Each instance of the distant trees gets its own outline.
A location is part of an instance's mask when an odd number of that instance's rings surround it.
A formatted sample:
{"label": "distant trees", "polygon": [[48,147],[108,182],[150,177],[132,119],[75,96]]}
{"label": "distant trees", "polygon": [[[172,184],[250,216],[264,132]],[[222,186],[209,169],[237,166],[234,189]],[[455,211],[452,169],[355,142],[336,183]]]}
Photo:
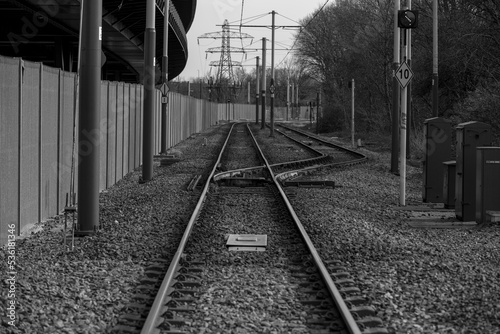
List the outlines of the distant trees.
{"label": "distant trees", "polygon": [[[323,94],[324,113],[328,114],[335,128],[347,128],[350,117],[350,97],[348,81],[356,79],[356,106],[358,129],[368,131],[382,130],[389,131],[391,126],[394,0],[339,0],[325,8],[306,17],[301,22],[305,27],[298,36],[296,57],[298,63],[309,75],[320,83]],[[440,114],[461,121],[470,120],[471,107],[477,117],[490,117],[499,111],[483,110],[500,104],[500,96],[497,92],[500,84],[500,3],[496,1],[472,0],[439,0],[439,62]],[[432,45],[432,0],[413,1],[412,8],[420,11],[419,27],[412,30],[412,68],[415,75],[412,83],[413,109],[413,119],[418,125],[426,118],[432,117],[431,107]],[[472,102],[479,99],[488,102],[481,106]],[[490,123],[494,123],[500,120],[490,119]]]}

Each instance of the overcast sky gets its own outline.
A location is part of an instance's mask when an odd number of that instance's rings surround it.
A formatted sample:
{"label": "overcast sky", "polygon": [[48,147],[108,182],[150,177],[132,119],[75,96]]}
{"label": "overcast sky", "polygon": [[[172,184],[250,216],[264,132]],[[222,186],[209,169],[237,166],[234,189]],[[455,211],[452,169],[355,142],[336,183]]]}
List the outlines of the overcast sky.
{"label": "overcast sky", "polygon": [[[275,25],[295,25],[324,4],[328,0],[198,0],[194,21],[187,35],[189,56],[187,64],[180,76],[181,81],[200,76],[205,77],[211,69],[211,75],[215,76],[218,68],[209,66],[210,61],[219,61],[221,53],[205,53],[206,49],[221,46],[221,39],[197,39],[203,34],[213,32],[222,32],[222,27],[216,25],[222,25],[226,18],[230,24],[239,25],[242,17],[242,24],[259,25],[271,25],[272,17],[270,13],[274,10],[276,12]],[[243,27],[241,31],[254,37],[253,39],[243,39],[243,46],[253,43],[249,48],[261,48],[263,36],[271,40],[271,29],[265,28],[251,28]],[[290,48],[294,41],[294,35],[299,31],[295,29],[277,29],[275,33],[276,49]],[[250,66],[255,66],[255,56],[261,56],[261,51],[242,54],[231,54],[232,60],[242,62],[247,72]],[[287,55],[288,51],[275,50],[275,66]],[[231,39],[231,46],[242,47],[242,39]],[[271,55],[269,50],[267,54],[267,65],[270,65]],[[330,0],[328,4],[336,2],[334,0]],[[270,51],[270,41],[267,46]],[[238,30],[238,26],[232,28]]]}

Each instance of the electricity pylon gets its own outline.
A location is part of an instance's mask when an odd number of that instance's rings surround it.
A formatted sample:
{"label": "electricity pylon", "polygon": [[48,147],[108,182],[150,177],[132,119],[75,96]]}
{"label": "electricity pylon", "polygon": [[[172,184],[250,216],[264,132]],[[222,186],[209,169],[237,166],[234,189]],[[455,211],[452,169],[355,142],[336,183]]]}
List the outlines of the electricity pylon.
{"label": "electricity pylon", "polygon": [[209,65],[217,68],[217,74],[215,80],[211,86],[215,91],[216,96],[214,100],[221,102],[234,101],[237,89],[241,88],[241,83],[236,80],[233,69],[235,67],[241,67],[241,63],[231,59],[231,53],[245,53],[244,48],[231,47],[230,42],[231,39],[253,39],[253,37],[248,34],[230,30],[228,21],[225,19],[221,32],[213,32],[204,34],[198,37],[198,39],[222,39],[221,47],[210,48],[205,51],[208,53],[221,53],[219,61],[212,61]]}

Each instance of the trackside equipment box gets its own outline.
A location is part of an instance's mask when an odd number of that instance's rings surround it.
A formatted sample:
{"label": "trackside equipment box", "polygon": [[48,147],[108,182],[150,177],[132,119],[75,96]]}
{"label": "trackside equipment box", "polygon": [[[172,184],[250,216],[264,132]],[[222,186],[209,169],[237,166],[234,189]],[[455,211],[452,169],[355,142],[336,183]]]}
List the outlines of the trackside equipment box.
{"label": "trackside equipment box", "polygon": [[476,223],[486,223],[486,211],[500,211],[500,147],[477,147],[477,163],[476,167],[477,171],[476,186]]}
{"label": "trackside equipment box", "polygon": [[425,155],[425,159],[423,163],[423,202],[438,203],[443,203],[443,163],[451,159],[451,121],[445,119],[441,117],[437,117],[424,120]]}
{"label": "trackside equipment box", "polygon": [[456,128],[456,189],[455,212],[458,219],[464,221],[475,221],[476,217],[476,148],[482,146],[491,146],[492,141],[491,126],[481,122],[472,121],[459,124]]}
{"label": "trackside equipment box", "polygon": [[445,208],[450,209],[455,208],[455,189],[456,167],[456,161],[448,161],[443,163],[444,167],[443,182],[443,200]]}

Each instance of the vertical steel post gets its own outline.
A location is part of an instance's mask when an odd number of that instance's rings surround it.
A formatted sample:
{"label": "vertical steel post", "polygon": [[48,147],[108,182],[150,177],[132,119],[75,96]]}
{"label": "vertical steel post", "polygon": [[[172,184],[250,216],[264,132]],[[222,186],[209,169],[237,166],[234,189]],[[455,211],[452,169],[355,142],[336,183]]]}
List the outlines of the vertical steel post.
{"label": "vertical steel post", "polygon": [[259,56],[257,56],[256,59],[256,100],[255,104],[256,108],[256,117],[255,121],[258,126],[259,118],[259,92],[260,86],[259,63]]}
{"label": "vertical steel post", "polygon": [[312,103],[310,100],[309,104],[310,122],[310,129],[312,129],[312,118],[313,112]]}
{"label": "vertical steel post", "polygon": [[247,103],[250,104],[251,102],[251,96],[250,92],[251,88],[250,81],[248,81],[247,86]]}
{"label": "vertical steel post", "polygon": [[167,145],[167,128],[168,122],[167,118],[168,106],[168,92],[164,90],[167,86],[168,80],[168,40],[169,18],[169,7],[170,1],[166,0],[164,7],[164,22],[163,45],[162,68],[162,81],[164,88],[162,95],[163,98],[161,112],[161,153],[166,153],[168,148]]}
{"label": "vertical steel post", "polygon": [[356,80],[352,79],[351,88],[351,101],[352,99],[351,106],[351,132],[352,146],[354,149],[355,145],[355,81]]}
{"label": "vertical steel post", "polygon": [[143,138],[143,155],[142,178],[142,182],[147,182],[152,179],[153,171],[154,128],[155,85],[155,40],[156,36],[155,27],[155,0],[147,0],[146,7],[146,25],[144,39],[144,75],[143,79],[144,91],[143,111],[144,109]]}
{"label": "vertical steel post", "polygon": [[297,81],[296,88],[296,99],[297,115],[297,120],[300,120],[300,114],[299,97],[299,85]]}
{"label": "vertical steel post", "polygon": [[294,117],[294,112],[295,94],[295,84],[296,83],[292,82],[291,87],[291,114],[292,120]]}
{"label": "vertical steel post", "polygon": [[271,45],[271,68],[270,91],[270,137],[274,137],[274,100],[275,94],[274,96],[275,88],[274,81],[275,77],[274,68],[274,62],[275,40],[275,13],[274,9],[271,13],[272,15],[272,21],[271,32],[272,36]]}
{"label": "vertical steel post", "polygon": [[81,228],[78,234],[83,235],[93,234],[99,225],[99,183],[100,177],[99,173],[100,161],[100,103],[101,95],[100,85],[101,75],[102,7],[102,0],[83,1],[83,20],[81,33],[81,70],[79,94],[79,113],[78,160],[78,220]]}
{"label": "vertical steel post", "polygon": [[[406,189],[406,137],[407,109],[407,100],[408,86],[405,86],[402,91],[401,96],[401,123],[400,127],[401,129],[401,133],[400,158],[399,156],[400,164],[400,205],[405,207],[406,203],[405,197]],[[407,57],[407,31],[410,29],[402,29],[403,34],[404,38],[404,46],[403,48],[405,57]]]}
{"label": "vertical steel post", "polygon": [[[407,86],[407,105],[406,112],[407,116],[406,121],[407,125],[406,128],[406,157],[409,158],[411,153],[410,144],[411,131],[412,121],[412,85],[411,80]],[[411,29],[407,29],[406,35],[407,41],[407,50],[406,61],[410,69],[411,67],[411,55],[412,57],[411,48]],[[407,5],[408,9],[411,9],[411,0],[407,0]]]}
{"label": "vertical steel post", "polygon": [[432,86],[432,108],[434,117],[438,117],[439,113],[439,108],[438,81],[439,83],[438,76],[438,0],[434,0],[433,3],[433,63]]}
{"label": "vertical steel post", "polygon": [[394,51],[393,56],[394,60],[393,65],[393,81],[392,85],[393,89],[392,122],[392,138],[391,161],[391,173],[398,173],[399,133],[399,118],[400,96],[400,91],[399,84],[395,76],[395,74],[400,64],[400,31],[398,27],[398,12],[400,9],[400,0],[394,0]]}
{"label": "vertical steel post", "polygon": [[319,120],[320,114],[319,116],[320,100],[320,93],[318,90],[316,100],[316,134],[319,134]]}
{"label": "vertical steel post", "polygon": [[286,113],[285,120],[288,121],[289,108],[290,102],[290,90],[289,75],[287,78],[287,82],[286,99]]}
{"label": "vertical steel post", "polygon": [[262,74],[261,95],[262,102],[261,121],[261,129],[265,129],[265,125],[266,103],[266,39],[262,37]]}

